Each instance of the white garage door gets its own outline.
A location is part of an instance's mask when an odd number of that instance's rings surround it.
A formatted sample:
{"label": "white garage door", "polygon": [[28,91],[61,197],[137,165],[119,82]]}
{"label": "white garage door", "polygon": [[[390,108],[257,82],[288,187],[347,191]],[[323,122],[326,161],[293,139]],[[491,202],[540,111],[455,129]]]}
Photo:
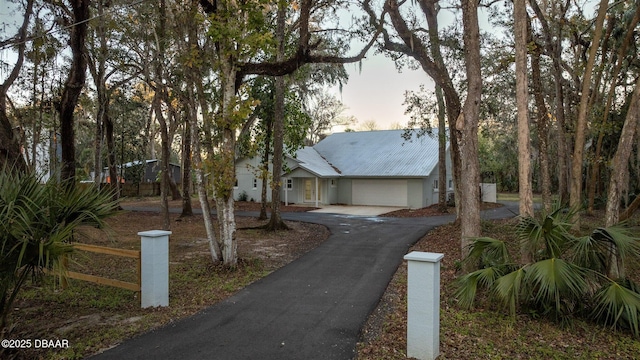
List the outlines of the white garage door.
{"label": "white garage door", "polygon": [[367,205],[390,206],[408,206],[407,191],[407,180],[360,179],[352,181],[352,201],[354,205]]}

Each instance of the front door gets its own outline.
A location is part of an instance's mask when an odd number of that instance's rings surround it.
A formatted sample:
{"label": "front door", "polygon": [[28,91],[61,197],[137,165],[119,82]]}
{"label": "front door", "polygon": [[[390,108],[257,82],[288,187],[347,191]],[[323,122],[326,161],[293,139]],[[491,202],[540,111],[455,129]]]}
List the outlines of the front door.
{"label": "front door", "polygon": [[[308,178],[304,180],[304,201],[307,202],[315,202],[316,198],[316,181],[315,177],[310,179]],[[320,196],[321,192],[320,190],[321,186],[321,182],[318,181],[318,199],[320,202],[321,198]]]}

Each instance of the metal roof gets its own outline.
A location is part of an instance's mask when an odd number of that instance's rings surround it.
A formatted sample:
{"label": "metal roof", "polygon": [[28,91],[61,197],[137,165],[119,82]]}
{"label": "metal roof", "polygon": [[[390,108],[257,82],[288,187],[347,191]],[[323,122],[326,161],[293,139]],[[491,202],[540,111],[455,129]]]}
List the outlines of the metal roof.
{"label": "metal roof", "polygon": [[302,168],[310,172],[319,177],[339,177],[340,173],[312,147],[306,147],[299,149],[296,153],[296,158],[291,158],[299,164],[295,166],[290,170],[294,170],[298,167]]}
{"label": "metal roof", "polygon": [[419,137],[413,135],[409,141],[403,138],[404,130],[396,130],[335,133],[327,137],[312,148],[332,166],[340,170],[341,176],[358,177],[427,177],[438,164],[438,131],[434,128],[433,136],[427,135]]}

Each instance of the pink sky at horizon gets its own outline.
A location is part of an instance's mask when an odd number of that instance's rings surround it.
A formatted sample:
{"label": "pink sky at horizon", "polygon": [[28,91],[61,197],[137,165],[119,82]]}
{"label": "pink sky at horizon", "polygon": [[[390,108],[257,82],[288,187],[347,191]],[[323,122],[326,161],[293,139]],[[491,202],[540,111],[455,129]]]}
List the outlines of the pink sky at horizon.
{"label": "pink sky at horizon", "polygon": [[337,86],[330,90],[348,107],[343,115],[352,115],[361,123],[372,120],[376,122],[380,130],[388,129],[394,124],[398,123],[405,126],[409,120],[409,116],[405,114],[404,100],[406,91],[418,91],[422,83],[428,88],[433,88],[433,81],[421,70],[411,70],[405,67],[400,73],[391,59],[379,54],[367,57],[362,63],[362,67],[358,64],[349,64],[345,66],[349,75],[349,79],[340,92]]}

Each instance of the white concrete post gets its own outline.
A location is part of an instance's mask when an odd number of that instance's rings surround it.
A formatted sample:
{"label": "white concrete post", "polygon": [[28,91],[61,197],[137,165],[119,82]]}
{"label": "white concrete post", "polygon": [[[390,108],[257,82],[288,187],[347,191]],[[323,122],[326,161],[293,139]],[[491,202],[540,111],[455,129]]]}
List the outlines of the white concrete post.
{"label": "white concrete post", "polygon": [[143,308],[169,305],[169,248],[168,244],[171,231],[154,230],[137,233],[141,238],[141,307]]}
{"label": "white concrete post", "polygon": [[440,261],[445,255],[436,253],[417,252],[413,251],[403,257],[408,261],[408,292],[407,299],[408,303],[407,342],[407,356],[416,358],[420,360],[435,360],[439,354],[440,308]]}
{"label": "white concrete post", "polygon": [[319,191],[318,181],[318,177],[315,177],[315,205],[316,209],[318,206],[318,200],[319,196],[318,189]]}

